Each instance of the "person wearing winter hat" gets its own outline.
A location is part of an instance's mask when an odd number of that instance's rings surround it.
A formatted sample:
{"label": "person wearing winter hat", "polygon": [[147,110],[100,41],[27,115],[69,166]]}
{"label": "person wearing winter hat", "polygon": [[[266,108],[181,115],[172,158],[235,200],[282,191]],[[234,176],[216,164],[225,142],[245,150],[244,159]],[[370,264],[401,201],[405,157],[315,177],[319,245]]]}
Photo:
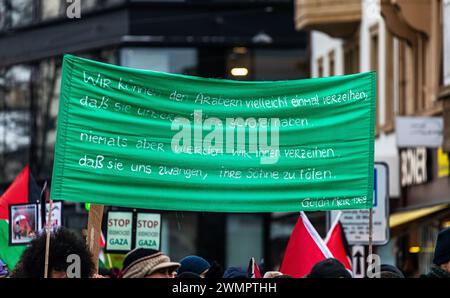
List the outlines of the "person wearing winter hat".
{"label": "person wearing winter hat", "polygon": [[350,274],[342,263],[336,259],[332,258],[328,258],[314,265],[310,272],[305,278],[352,278],[351,274]]}
{"label": "person wearing winter hat", "polygon": [[207,272],[211,266],[210,263],[201,257],[193,255],[189,256],[187,256],[180,260],[180,266],[177,270],[177,274],[181,274],[187,272],[191,272],[197,274],[202,278],[204,278]]}
{"label": "person wearing winter hat", "polygon": [[122,278],[174,278],[176,275],[176,270],[180,265],[179,263],[171,262],[169,257],[157,250],[140,248],[136,248],[128,253],[125,257],[123,264]]}
{"label": "person wearing winter hat", "polygon": [[450,278],[450,227],[441,231],[438,235],[436,243],[433,261],[430,271],[428,274],[421,276],[427,278]]}
{"label": "person wearing winter hat", "polygon": [[247,278],[247,271],[240,267],[229,267],[224,273],[223,278]]}
{"label": "person wearing winter hat", "polygon": [[380,278],[405,278],[405,276],[401,270],[394,266],[389,264],[381,264],[380,269],[380,273],[379,271]]}
{"label": "person wearing winter hat", "polygon": [[177,274],[176,278],[179,279],[197,279],[204,278],[199,275],[195,273],[191,272],[184,272],[180,274]]}

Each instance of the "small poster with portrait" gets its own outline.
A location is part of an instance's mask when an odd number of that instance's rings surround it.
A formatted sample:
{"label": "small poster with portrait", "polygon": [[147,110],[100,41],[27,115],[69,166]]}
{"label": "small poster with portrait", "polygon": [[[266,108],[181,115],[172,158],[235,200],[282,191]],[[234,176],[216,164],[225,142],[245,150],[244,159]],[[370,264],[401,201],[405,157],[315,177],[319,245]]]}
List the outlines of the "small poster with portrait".
{"label": "small poster with portrait", "polygon": [[[51,227],[53,231],[58,228],[62,226],[62,211],[63,207],[62,205],[62,201],[53,201],[52,204],[52,209],[51,220],[52,222]],[[40,229],[45,229],[45,224],[49,217],[49,213],[50,205],[49,203],[46,203],[46,208],[45,217],[43,220],[42,215],[43,215],[42,208],[42,204],[37,204],[39,205],[38,210],[39,225]]]}
{"label": "small poster with portrait", "polygon": [[38,208],[37,204],[32,203],[30,204],[25,204],[9,205],[9,245],[25,245],[32,241],[36,236],[39,230],[38,223]]}

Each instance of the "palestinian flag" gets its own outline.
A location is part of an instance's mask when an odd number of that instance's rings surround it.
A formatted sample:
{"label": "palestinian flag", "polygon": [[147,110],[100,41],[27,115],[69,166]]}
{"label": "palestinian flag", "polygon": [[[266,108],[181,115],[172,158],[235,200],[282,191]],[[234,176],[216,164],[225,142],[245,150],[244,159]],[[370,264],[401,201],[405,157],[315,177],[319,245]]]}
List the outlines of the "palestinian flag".
{"label": "palestinian flag", "polygon": [[339,212],[328,233],[325,240],[324,240],[327,246],[334,257],[340,261],[351,274],[353,274],[352,271],[351,256],[348,243],[340,219],[342,212]]}
{"label": "palestinian flag", "polygon": [[40,190],[36,182],[31,174],[28,166],[26,166],[0,198],[0,258],[8,265],[8,269],[12,271],[24,250],[26,246],[8,246],[9,228],[8,216],[9,210],[9,205],[29,203],[34,203],[38,201],[40,197]]}
{"label": "palestinian flag", "polygon": [[329,258],[333,258],[333,256],[323,240],[313,226],[304,212],[300,212],[300,216],[293,230],[288,243],[280,270],[284,274],[290,275],[297,278],[302,278],[309,273],[315,264]]}
{"label": "palestinian flag", "polygon": [[252,257],[249,262],[249,264],[247,274],[248,278],[262,278],[261,272],[256,262],[255,261],[254,257]]}

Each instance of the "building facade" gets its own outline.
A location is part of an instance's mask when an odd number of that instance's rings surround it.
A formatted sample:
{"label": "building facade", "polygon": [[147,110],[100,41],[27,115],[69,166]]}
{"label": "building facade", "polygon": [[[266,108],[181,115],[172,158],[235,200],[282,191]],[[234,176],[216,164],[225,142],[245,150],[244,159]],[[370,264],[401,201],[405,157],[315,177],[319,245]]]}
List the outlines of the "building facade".
{"label": "building facade", "polygon": [[[448,81],[443,80],[448,74],[448,43],[450,31],[448,26],[449,2],[444,0],[395,1],[391,0],[354,0],[348,1],[326,0],[296,0],[296,26],[298,30],[308,30],[311,35],[311,76],[318,77],[372,71],[377,71],[377,100],[375,138],[375,161],[386,162],[389,167],[390,220],[391,238],[388,244],[376,248],[384,262],[397,265],[411,277],[427,271],[431,263],[437,232],[450,224],[450,187],[448,173],[448,157],[446,153],[450,151],[448,132],[448,102],[444,99],[449,97]],[[441,148],[431,146],[400,148],[397,143],[396,135],[404,132],[397,130],[396,121],[397,116],[444,118],[444,141]],[[406,179],[417,176],[421,179]]]}

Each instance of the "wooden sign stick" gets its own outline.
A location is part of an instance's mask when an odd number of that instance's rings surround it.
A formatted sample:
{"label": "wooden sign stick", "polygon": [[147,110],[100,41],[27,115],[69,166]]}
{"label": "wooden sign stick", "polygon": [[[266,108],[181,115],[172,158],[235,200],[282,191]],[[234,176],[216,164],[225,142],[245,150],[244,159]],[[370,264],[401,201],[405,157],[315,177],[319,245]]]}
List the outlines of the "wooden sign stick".
{"label": "wooden sign stick", "polygon": [[370,257],[373,253],[373,209],[369,209],[369,234],[368,251]]}
{"label": "wooden sign stick", "polygon": [[[48,218],[46,226],[46,241],[45,258],[44,277],[44,278],[48,278],[48,271],[49,255],[50,243],[50,239],[52,227],[52,221],[51,223],[52,217],[52,204],[53,202],[51,198],[49,201],[49,211]],[[44,204],[44,208],[46,208],[46,204]]]}
{"label": "wooden sign stick", "polygon": [[96,269],[96,274],[98,274],[98,270],[100,247],[100,243],[102,220],[104,208],[104,205],[91,204],[89,212],[88,224],[87,237],[87,244],[90,251],[92,255],[94,264]]}

